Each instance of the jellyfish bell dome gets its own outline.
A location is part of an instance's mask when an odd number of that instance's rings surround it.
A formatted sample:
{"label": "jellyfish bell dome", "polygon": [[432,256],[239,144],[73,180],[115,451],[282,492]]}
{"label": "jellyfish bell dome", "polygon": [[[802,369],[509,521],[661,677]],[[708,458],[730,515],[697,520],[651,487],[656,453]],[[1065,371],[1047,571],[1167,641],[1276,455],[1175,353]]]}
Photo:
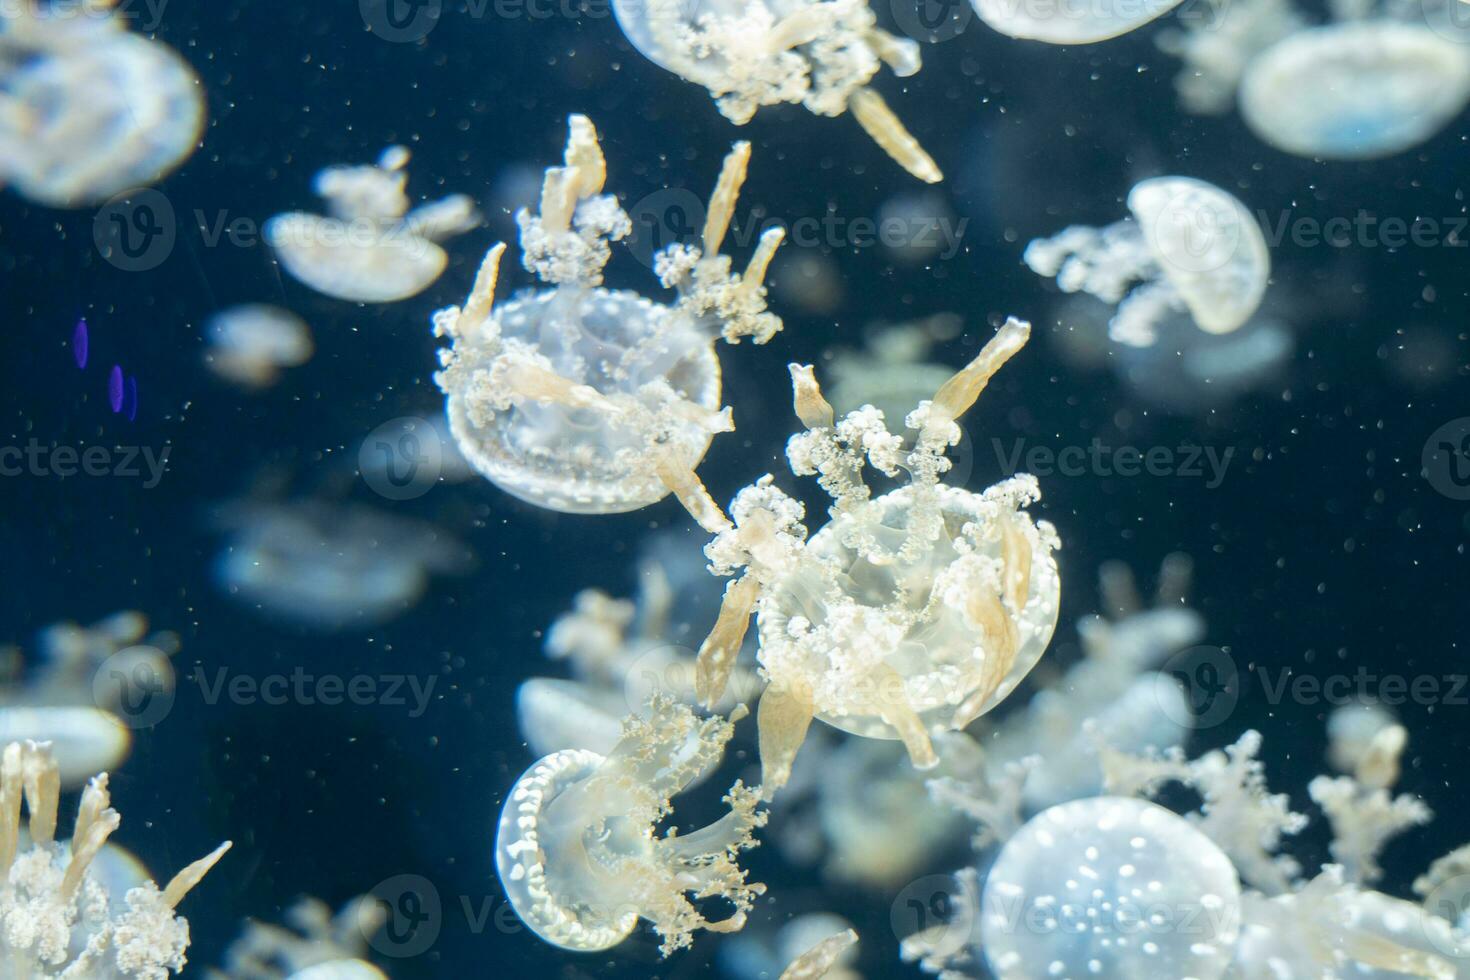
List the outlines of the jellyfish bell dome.
{"label": "jellyfish bell dome", "polygon": [[344,227],[337,219],[301,212],[292,212],[272,217],[264,227],[265,239],[291,276],[319,293],[336,298],[372,304],[393,302],[415,296],[441,275],[448,263],[447,253],[437,243],[412,236],[389,233],[378,234],[361,227]]}
{"label": "jellyfish bell dome", "polygon": [[970,0],[978,15],[991,28],[1010,37],[1061,45],[1088,44],[1111,39],[1130,32],[1167,13],[1179,4],[1181,0],[1010,0]]}
{"label": "jellyfish bell dome", "polygon": [[[658,401],[674,415],[693,416],[692,406],[713,418],[721,409],[721,368],[711,339],[695,321],[631,291],[598,289],[577,292],[551,291],[523,294],[496,309],[505,341],[537,347],[558,375],[579,378],[604,395],[660,392]],[[621,513],[653,504],[669,491],[639,453],[645,433],[598,407],[577,407],[556,402],[527,400],[495,415],[487,424],[476,425],[468,400],[452,392],[446,401],[451,433],[474,468],[502,489],[527,503],[565,513]],[[691,423],[664,428],[664,445],[689,469],[698,464],[711,444],[714,430],[691,418]]]}
{"label": "jellyfish bell dome", "polygon": [[1172,176],[1147,179],[1134,186],[1126,201],[1165,274],[1183,300],[1197,325],[1207,333],[1228,333],[1240,327],[1259,306],[1269,278],[1270,260],[1264,236],[1256,220],[1238,199],[1218,187],[1193,178]]}
{"label": "jellyfish bell dome", "polygon": [[1247,67],[1238,96],[1243,117],[1259,138],[1282,151],[1304,157],[1344,160],[1376,159],[1405,151],[1429,139],[1463,110],[1470,99],[1470,54],[1462,43],[1445,38],[1429,27],[1377,19],[1327,25],[1293,33],[1255,58]]}
{"label": "jellyfish bell dome", "polygon": [[1122,797],[1097,797],[1060,804],[1037,815],[1007,841],[987,875],[980,906],[977,943],[998,980],[1079,980],[1090,977],[1187,977],[1196,980],[1217,980],[1227,974],[1241,922],[1241,886],[1234,866],[1217,845],[1185,819],[1151,802]]}
{"label": "jellyfish bell dome", "polygon": [[[1058,618],[1060,582],[1049,542],[1020,507],[1027,499],[1022,488],[1003,484],[984,494],[937,484],[941,530],[913,560],[876,561],[854,546],[870,527],[899,537],[918,521],[915,490],[908,485],[875,499],[876,513],[863,514],[864,528],[852,516],[840,514],[812,536],[807,549],[814,562],[797,568],[775,584],[757,619],[762,648],[770,660],[788,650],[804,661],[798,674],[821,678],[813,693],[817,719],[863,737],[897,739],[903,736],[888,716],[886,684],[869,672],[874,668],[902,686],[902,696],[928,730],[959,729],[1003,700],[1036,664],[1048,645]],[[981,613],[979,595],[964,595],[959,573],[1006,582],[1006,597]],[[840,599],[824,587],[817,569],[835,570]]]}

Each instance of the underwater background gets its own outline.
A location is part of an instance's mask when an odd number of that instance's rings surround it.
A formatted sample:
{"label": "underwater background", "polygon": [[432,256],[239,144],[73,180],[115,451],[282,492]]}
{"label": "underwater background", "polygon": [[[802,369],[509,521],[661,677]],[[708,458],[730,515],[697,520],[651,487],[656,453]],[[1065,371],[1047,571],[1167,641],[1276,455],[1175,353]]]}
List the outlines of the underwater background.
{"label": "underwater background", "polygon": [[[1272,786],[1304,805],[1306,778],[1322,769],[1328,703],[1270,696],[1280,674],[1438,677],[1438,694],[1394,707],[1412,737],[1400,789],[1425,796],[1440,817],[1389,846],[1383,889],[1400,894],[1427,859],[1464,841],[1468,823],[1455,804],[1470,742],[1464,677],[1469,474],[1424,470],[1425,444],[1470,413],[1470,255],[1465,234],[1432,245],[1275,246],[1272,289],[1289,293],[1294,350],[1277,378],[1210,408],[1177,412],[1150,401],[1104,362],[1069,357],[1057,290],[1020,264],[1023,243],[1067,224],[1116,220],[1129,185],[1145,177],[1179,172],[1224,186],[1263,215],[1463,218],[1470,151],[1462,121],[1416,150],[1374,163],[1317,164],[1264,147],[1235,116],[1195,119],[1175,106],[1172,63],[1143,30],[1103,46],[1065,49],[1019,44],[976,25],[924,47],[925,72],[879,86],[948,175],[942,186],[920,189],[847,119],[812,118],[799,107],[768,108],[739,130],[716,113],[707,96],[632,51],[605,5],[421,3],[419,28],[382,30],[383,4],[328,0],[296,5],[170,0],[155,27],[204,77],[211,119],[201,151],[156,187],[173,210],[172,243],[144,263],[108,261],[95,243],[98,210],[55,211],[0,193],[0,443],[168,447],[167,470],[153,487],[129,477],[0,476],[0,642],[33,648],[37,629],[133,607],[182,637],[178,689],[165,718],[137,732],[133,756],[111,779],[125,842],[155,871],[178,867],[227,837],[236,847],[189,899],[191,976],[215,962],[246,916],[273,921],[302,894],[337,904],[408,874],[428,880],[442,903],[435,936],[422,944],[420,905],[402,904],[376,959],[394,977],[690,977],[711,975],[717,942],[710,937],[665,963],[645,930],[611,953],[574,956],[542,944],[510,914],[493,870],[492,837],[505,792],[533,759],[515,726],[514,689],[527,676],[560,672],[541,653],[544,630],[582,588],[632,595],[638,544],[663,527],[705,540],[672,500],[630,514],[581,518],[526,506],[480,479],[439,485],[412,500],[386,500],[356,475],[362,441],[382,422],[443,413],[429,313],[463,298],[486,247],[515,235],[511,211],[531,201],[540,169],[560,157],[568,112],[593,118],[624,206],[673,184],[704,193],[734,139],[755,145],[737,223],[831,214],[838,229],[904,193],[963,229],[953,253],[914,261],[843,235],[788,245],[771,278],[786,330],[770,343],[721,355],[738,432],[716,439],[700,471],[718,501],[767,470],[781,475],[792,418],[786,363],[861,345],[868,326],[953,311],[965,326],[934,358],[959,367],[1009,313],[1032,320],[1037,333],[967,418],[971,488],[995,483],[1013,446],[1204,447],[1231,456],[1223,475],[1044,474],[1038,509],[1062,535],[1063,613],[1048,660],[1077,658],[1076,618],[1098,609],[1097,566],[1119,558],[1149,584],[1162,556],[1179,550],[1195,559],[1191,601],[1242,675],[1226,718],[1194,735],[1195,754],[1259,727]],[[231,600],[217,585],[220,505],[253,497],[347,499],[433,523],[475,554],[472,569],[434,578],[422,600],[386,623],[326,631],[293,624]],[[395,141],[412,147],[411,195],[471,194],[488,224],[449,243],[449,270],[422,296],[377,308],[332,301],[283,276],[259,236],[216,233],[309,202],[311,175],[334,162],[370,160]],[[246,301],[290,307],[313,326],[317,356],[263,393],[244,393],[206,372],[202,361],[210,313]],[[831,887],[762,846],[748,861],[769,902],[840,912],[860,931],[864,976],[919,976],[897,961],[890,894]],[[405,676],[433,688],[421,713],[411,693],[370,705],[212,703],[198,677],[287,675],[297,668],[321,675]],[[139,383],[136,420],[110,412],[102,364],[120,363]],[[841,296],[790,301],[819,288],[792,272],[795,252],[831,259]],[[68,344],[79,317],[89,324],[93,365],[78,371]],[[931,24],[970,20],[965,3],[925,10]],[[613,283],[644,274],[626,254],[608,268]],[[1325,860],[1326,837],[1309,830],[1301,852]],[[747,731],[728,768],[754,764]],[[878,3],[879,22],[896,30],[894,9]]]}

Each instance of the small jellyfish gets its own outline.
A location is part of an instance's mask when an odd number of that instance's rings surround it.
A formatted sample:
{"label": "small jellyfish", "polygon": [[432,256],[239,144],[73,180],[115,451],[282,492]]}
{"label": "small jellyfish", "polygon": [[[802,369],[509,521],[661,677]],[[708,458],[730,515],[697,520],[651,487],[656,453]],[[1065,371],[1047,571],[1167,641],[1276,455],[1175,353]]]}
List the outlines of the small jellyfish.
{"label": "small jellyfish", "polygon": [[99,203],[120,192],[153,183],[183,162],[196,149],[207,111],[200,81],[188,63],[168,45],[127,32],[128,14],[114,10],[118,0],[83,0],[74,4],[14,4],[0,16],[0,184],[9,183],[30,200],[54,207],[81,207]]}
{"label": "small jellyfish", "polygon": [[1114,38],[1134,30],[1172,10],[1182,0],[1140,0],[1130,3],[1099,3],[1086,0],[1056,0],[1044,3],[1029,3],[1022,0],[971,0],[973,7],[984,22],[999,33],[1015,38],[1033,40],[1059,45],[1089,44]]}
{"label": "small jellyfish", "polygon": [[409,298],[423,291],[443,273],[449,258],[439,242],[477,227],[483,220],[467,195],[454,195],[411,209],[405,191],[409,151],[400,145],[385,149],[376,165],[328,167],[317,174],[313,189],[328,204],[329,216],[292,212],[275,216],[265,225],[264,236],[289,274],[318,292],[339,299],[367,303],[387,303]]}
{"label": "small jellyfish", "polygon": [[[1023,508],[1040,498],[1035,477],[1020,475],[978,493],[940,482],[951,463],[944,453],[962,438],[956,420],[972,405],[991,378],[1028,340],[1029,325],[1010,318],[972,361],[906,417],[910,440],[888,432],[881,412],[868,405],[838,420],[808,366],[791,364],[796,414],[807,429],[788,440],[787,456],[794,474],[814,476],[834,501],[830,521],[807,540],[803,505],[774,486],[769,474],[738,493],[727,518],[694,473],[674,487],[681,501],[714,539],[706,549],[714,574],[732,576],[719,617],[698,655],[695,689],[707,705],[723,693],[753,612],[758,616],[759,664],[768,685],[758,705],[763,789],[769,794],[784,785],[813,718],[862,737],[902,740],[916,768],[937,765],[930,731],[960,730],[1008,696],[1046,649],[1057,619],[1060,585],[1053,553],[1060,541],[1050,523],[1035,521]],[[909,483],[875,498],[863,478],[865,464],[889,478],[908,472]]]}
{"label": "small jellyfish", "polygon": [[739,126],[747,123],[761,106],[798,102],[817,115],[836,116],[850,110],[869,136],[905,170],[927,183],[943,180],[941,171],[875,90],[867,86],[885,63],[899,77],[913,76],[922,66],[917,42],[882,31],[865,0],[716,0],[614,0],[613,11],[628,41],[649,60],[683,78],[706,87],[725,116]]}
{"label": "small jellyfish", "polygon": [[1241,202],[1220,188],[1189,177],[1161,177],[1141,181],[1130,191],[1127,203],[1132,216],[1107,227],[1070,226],[1052,238],[1034,240],[1027,246],[1023,260],[1036,274],[1055,279],[1063,292],[1086,292],[1117,307],[1109,326],[1112,339],[1133,346],[1150,346],[1157,340],[1157,325],[1173,312],[1187,312],[1202,331],[1221,335],[1237,329],[1258,309],[1270,274],[1270,258],[1260,226]]}
{"label": "small jellyfish", "polygon": [[[7,925],[0,933],[0,960],[6,976],[39,980],[108,980],[125,977],[161,980],[184,969],[190,939],[188,922],[174,912],[177,906],[229,849],[229,842],[181,870],[161,889],[150,880],[129,888],[124,895],[111,895],[103,876],[109,872],[100,860],[108,839],[120,827],[121,817],[110,805],[107,774],[95,775],[82,793],[71,838],[63,843],[56,838],[60,779],[48,745],[26,742],[8,744],[0,755],[0,895],[0,917]],[[27,829],[20,826],[22,803],[28,812]]]}
{"label": "small jellyfish", "polygon": [[386,919],[385,904],[369,896],[352,900],[336,913],[325,903],[316,899],[303,899],[286,912],[286,928],[252,921],[248,922],[241,936],[226,949],[223,974],[211,973],[218,980],[386,980],[385,974],[367,961],[368,940],[378,934]]}
{"label": "small jellyfish", "polygon": [[1036,816],[1007,841],[987,874],[979,909],[978,944],[997,980],[1085,980],[1092,977],[1168,977],[1216,980],[1227,973],[1241,921],[1241,885],[1232,863],[1219,847],[1185,819],[1151,802],[1121,797],[1097,797],[1060,804]]}
{"label": "small jellyfish", "polygon": [[205,355],[206,364],[218,375],[236,383],[252,387],[267,387],[278,380],[281,369],[305,364],[315,350],[310,330],[304,321],[290,311],[266,304],[248,304],[228,308],[213,315],[208,322],[209,348]]}
{"label": "small jellyfish", "polygon": [[1470,55],[1463,44],[1441,36],[1429,27],[1381,19],[1333,24],[1299,31],[1276,43],[1251,61],[1240,84],[1239,99],[1242,117],[1259,138],[1282,151],[1309,158],[1357,160],[1391,156],[1428,140],[1463,111],[1470,98]]}
{"label": "small jellyfish", "polygon": [[[630,935],[642,917],[660,934],[664,956],[691,944],[694,931],[736,932],[744,925],[746,913],[765,886],[749,883],[736,861],[739,852],[755,845],[751,832],[765,824],[765,812],[757,812],[758,793],[737,781],[724,799],[730,811],[708,827],[658,836],[655,828],[672,813],[671,798],[720,762],[735,725],[720,716],[701,720],[687,707],[656,696],[645,715],[626,719],[621,740],[607,755],[572,749],[555,753],[534,764],[508,793],[497,831],[496,863],[501,885],[519,917],[546,942],[571,951],[594,952],[612,948]],[[702,899],[720,897],[734,907],[731,916],[709,922],[686,896]]]}
{"label": "small jellyfish", "polygon": [[651,505],[669,493],[661,474],[693,472],[716,434],[733,428],[729,410],[720,408],[721,374],[713,343],[718,336],[734,344],[745,336],[763,344],[781,328],[781,321],[766,310],[763,275],[784,234],[780,227],[765,230],[744,274],[731,273],[731,258],[719,254],[749,162],[750,144],[740,142],[727,157],[710,202],[700,246],[673,244],[654,255],[654,269],[664,287],[676,290],[676,300],[666,305],[630,291],[605,288],[601,282],[612,244],[628,235],[632,224],[614,196],[601,193],[607,171],[595,130],[586,116],[571,116],[564,166],[547,170],[538,212],[518,213],[523,265],[551,287],[496,303],[495,292],[504,244],[488,252],[466,304],[434,314],[434,335],[450,339],[435,380],[446,394],[449,423],[462,453],[479,472],[503,490],[531,504],[566,513],[619,513]]}

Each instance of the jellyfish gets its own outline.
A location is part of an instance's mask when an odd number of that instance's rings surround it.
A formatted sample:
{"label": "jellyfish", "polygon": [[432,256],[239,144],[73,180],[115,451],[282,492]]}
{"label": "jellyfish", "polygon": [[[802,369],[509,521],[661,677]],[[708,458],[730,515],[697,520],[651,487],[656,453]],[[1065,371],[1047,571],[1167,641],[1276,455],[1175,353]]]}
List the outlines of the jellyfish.
{"label": "jellyfish", "polygon": [[1201,330],[1218,335],[1238,329],[1259,308],[1270,272],[1269,254],[1260,226],[1241,202],[1220,188],[1189,177],[1161,177],[1141,181],[1130,191],[1127,204],[1132,217],[1105,227],[1070,226],[1052,238],[1034,240],[1027,246],[1023,260],[1038,275],[1055,279],[1063,292],[1085,292],[1117,307],[1109,326],[1112,339],[1133,346],[1150,346],[1157,340],[1158,325],[1173,312],[1187,312]]}
{"label": "jellyfish", "polygon": [[1015,0],[971,0],[972,5],[983,21],[993,29],[1010,37],[1063,45],[1088,44],[1108,40],[1130,32],[1171,11],[1182,0],[1139,0],[1135,3],[1098,3],[1085,0],[1060,0],[1038,4]]}
{"label": "jellyfish", "polygon": [[1470,98],[1470,57],[1463,43],[1448,39],[1426,26],[1374,18],[1301,30],[1272,45],[1249,63],[1238,93],[1242,117],[1259,138],[1285,152],[1309,158],[1357,160],[1392,156],[1426,141],[1462,112]]}
{"label": "jellyfish", "polygon": [[776,978],[822,980],[862,980],[855,971],[857,935],[850,922],[838,915],[824,912],[811,912],[791,917],[788,911],[775,922],[771,907],[759,911],[742,932],[724,939],[717,950],[718,960],[723,973],[735,980],[770,980]]}
{"label": "jellyfish", "polygon": [[421,598],[433,574],[461,574],[471,564],[467,550],[434,526],[355,504],[334,505],[324,500],[277,503],[242,504],[225,508],[220,521],[233,535],[215,561],[215,581],[228,596],[269,615],[318,629],[331,630],[369,626],[401,614]]}
{"label": "jellyfish", "polygon": [[[789,439],[786,456],[795,475],[813,475],[832,498],[831,520],[808,539],[803,505],[774,486],[769,474],[737,493],[728,518],[692,472],[671,485],[694,519],[715,537],[706,549],[713,573],[733,577],[714,628],[698,652],[696,693],[707,705],[723,694],[753,612],[757,618],[761,677],[767,681],[758,716],[763,790],[769,795],[788,781],[792,763],[813,718],[859,736],[901,740],[917,769],[937,765],[930,731],[961,730],[1008,695],[1045,651],[1058,615],[1059,579],[1052,553],[1060,544],[1052,525],[1032,519],[1024,508],[1040,497],[1035,477],[1018,476],[978,493],[940,482],[950,464],[944,453],[961,439],[956,419],[972,405],[995,372],[1027,342],[1030,325],[1011,318],[972,361],[906,417],[912,443],[888,431],[881,412],[868,405],[837,420],[809,366],[791,364],[796,415],[807,429]],[[865,463],[890,478],[907,471],[909,483],[874,498],[862,475]]]}
{"label": "jellyfish", "polygon": [[83,0],[49,9],[38,3],[12,4],[0,18],[0,184],[9,183],[28,199],[53,207],[82,207],[101,203],[119,192],[155,182],[182,163],[195,150],[207,115],[200,81],[188,63],[168,45],[127,32],[127,17],[116,11],[116,0]]}
{"label": "jellyfish", "polygon": [[149,633],[147,618],[138,612],[120,612],[87,627],[63,622],[42,630],[38,661],[23,671],[24,659],[18,650],[8,651],[10,676],[0,688],[0,745],[27,740],[48,743],[64,789],[77,788],[97,772],[115,769],[125,761],[132,748],[131,724],[150,703],[149,698],[172,695],[176,676],[170,658],[179,648],[177,635],[167,632]]}
{"label": "jellyfish", "polygon": [[334,298],[363,303],[388,303],[413,297],[433,283],[444,271],[449,257],[438,243],[479,226],[482,220],[471,198],[460,193],[411,209],[405,190],[410,153],[404,146],[391,146],[382,153],[376,165],[327,167],[316,175],[314,191],[328,203],[329,216],[293,212],[277,215],[265,224],[264,236],[289,274],[314,290]]}
{"label": "jellyfish", "polygon": [[[60,773],[47,745],[26,742],[8,744],[0,755],[0,867],[5,886],[0,889],[0,974],[30,980],[110,980],[117,978],[163,980],[184,968],[189,940],[189,923],[174,910],[230,847],[229,842],[179,871],[162,890],[149,879],[114,898],[99,874],[98,856],[122,820],[110,806],[107,774],[96,775],[83,791],[71,839],[64,842],[56,840]],[[20,814],[23,799],[29,817],[25,832],[21,831]]]}
{"label": "jellyfish", "polygon": [[249,387],[267,387],[278,380],[281,369],[302,365],[311,358],[314,348],[309,326],[294,313],[268,304],[247,304],[223,310],[212,316],[208,324],[210,347],[205,356],[206,364],[221,377]]}
{"label": "jellyfish", "polygon": [[942,313],[913,321],[882,326],[872,329],[862,350],[842,350],[835,353],[827,370],[831,378],[830,399],[835,411],[844,414],[869,403],[883,411],[885,418],[903,417],[914,405],[933,394],[953,373],[952,368],[928,359],[935,344],[955,339],[963,329],[963,320],[955,314]]}
{"label": "jellyfish", "polygon": [[[730,811],[708,827],[658,836],[655,828],[673,812],[670,800],[697,776],[719,764],[739,716],[698,719],[688,707],[656,695],[645,713],[627,717],[619,743],[606,755],[573,749],[546,756],[525,772],[507,796],[499,823],[495,851],[499,880],[517,915],[544,941],[569,951],[594,952],[617,946],[645,919],[661,937],[664,956],[689,945],[697,930],[737,932],[764,886],[749,882],[736,861],[738,853],[755,845],[751,832],[765,824],[766,814],[758,811],[759,793],[737,781],[724,799]],[[726,919],[708,920],[689,899],[721,898],[734,909]]]}
{"label": "jellyfish", "polygon": [[689,472],[700,462],[714,434],[733,428],[729,410],[720,408],[721,380],[713,340],[767,342],[781,327],[780,319],[766,311],[763,275],[785,232],[775,227],[764,232],[744,274],[731,273],[731,260],[720,253],[749,160],[750,144],[739,143],[726,158],[710,204],[700,246],[673,244],[654,256],[654,269],[663,286],[677,291],[672,304],[601,285],[612,244],[630,233],[631,221],[613,196],[602,194],[606,167],[594,128],[586,116],[572,115],[564,167],[548,169],[538,213],[518,213],[523,264],[550,287],[496,303],[495,291],[504,244],[488,252],[466,304],[434,314],[434,335],[450,340],[435,380],[445,393],[451,429],[462,452],[476,470],[507,493],[536,506],[566,513],[619,513],[649,506],[669,493],[659,474]]}
{"label": "jellyfish", "polygon": [[1089,977],[1159,976],[1217,980],[1227,974],[1240,924],[1241,885],[1232,863],[1214,842],[1183,818],[1149,801],[1118,797],[1094,797],[1061,804],[1041,812],[1005,843],[987,874],[979,908],[978,943],[997,980],[1082,980]]}
{"label": "jellyfish", "polygon": [[325,902],[310,898],[301,900],[286,912],[286,927],[251,921],[226,951],[223,972],[212,972],[216,980],[387,980],[384,973],[367,961],[368,940],[380,931],[387,916],[383,906],[368,895],[354,899],[335,913]]}
{"label": "jellyfish", "polygon": [[941,170],[869,83],[885,63],[899,78],[912,76],[922,67],[918,43],[881,30],[866,0],[795,0],[791,2],[712,0],[690,3],[679,0],[614,0],[613,11],[628,41],[649,60],[688,81],[704,86],[714,97],[721,113],[737,125],[745,125],[761,106],[798,103],[817,115],[838,116],[849,110],[872,139],[910,174],[930,184],[943,180]]}

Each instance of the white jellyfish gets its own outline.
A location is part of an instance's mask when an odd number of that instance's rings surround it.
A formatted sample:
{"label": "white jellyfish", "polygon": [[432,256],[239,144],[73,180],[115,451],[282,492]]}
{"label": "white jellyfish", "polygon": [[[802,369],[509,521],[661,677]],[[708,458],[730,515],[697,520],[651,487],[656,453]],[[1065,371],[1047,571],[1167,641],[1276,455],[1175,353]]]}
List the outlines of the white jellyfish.
{"label": "white jellyfish", "polygon": [[250,921],[239,938],[226,949],[223,971],[210,971],[211,980],[387,980],[384,973],[367,961],[368,940],[379,932],[387,917],[383,905],[369,896],[352,900],[335,914],[327,904],[315,899],[303,899],[287,910],[285,927]]}
{"label": "white jellyfish", "polygon": [[279,504],[244,504],[225,508],[220,520],[233,534],[215,562],[216,583],[227,595],[264,613],[323,630],[370,626],[402,613],[422,597],[432,575],[462,573],[470,563],[467,550],[433,526],[359,505],[333,505],[322,500]]}
{"label": "white jellyfish", "polygon": [[[794,474],[813,475],[832,498],[831,520],[807,541],[803,505],[775,487],[769,474],[738,493],[727,517],[693,473],[673,487],[700,525],[716,536],[706,550],[715,574],[732,576],[717,622],[700,650],[695,680],[700,700],[712,704],[724,691],[753,612],[758,616],[760,675],[769,683],[758,704],[762,785],[767,795],[784,785],[813,717],[860,736],[902,740],[916,768],[931,768],[937,763],[930,732],[961,729],[1005,698],[1039,659],[1051,637],[1058,611],[1059,579],[1052,553],[1060,544],[1052,525],[1033,520],[1023,508],[1040,497],[1034,477],[1018,476],[978,493],[940,482],[950,463],[944,454],[962,435],[955,420],[972,405],[995,372],[1027,342],[1029,325],[1011,318],[973,361],[906,417],[913,443],[887,431],[881,412],[869,405],[837,420],[808,366],[791,365],[797,416],[808,429],[790,438],[786,452]],[[910,483],[875,498],[862,477],[865,463],[890,478],[906,470]]]}
{"label": "white jellyfish", "polygon": [[314,190],[328,205],[328,216],[294,212],[274,216],[265,226],[264,236],[289,274],[313,289],[334,298],[365,303],[388,303],[415,296],[432,284],[444,270],[449,258],[439,242],[477,227],[482,220],[471,198],[460,193],[411,209],[405,190],[410,153],[406,147],[394,146],[385,149],[376,165],[327,167],[315,176]]}
{"label": "white jellyfish", "polygon": [[838,915],[824,912],[810,912],[790,918],[788,912],[774,918],[772,908],[762,908],[742,932],[724,939],[717,950],[722,971],[735,980],[855,980],[862,980],[855,970],[858,937],[850,922]]}
{"label": "white jellyfish", "polygon": [[1132,2],[1108,2],[1104,0],[971,0],[972,5],[983,21],[996,31],[1014,38],[1034,40],[1060,45],[1088,44],[1111,39],[1132,31],[1172,10],[1182,0],[1136,0]]}
{"label": "white jellyfish", "polygon": [[153,698],[171,696],[176,676],[170,658],[178,649],[178,636],[168,632],[149,634],[146,616],[136,612],[121,612],[87,627],[69,623],[55,624],[42,631],[38,662],[27,666],[19,651],[9,651],[10,666],[18,676],[0,688],[0,743],[27,741],[47,742],[65,788],[77,787],[97,772],[115,769],[125,761],[133,745],[129,722],[144,716]]}
{"label": "white jellyfish", "polygon": [[205,355],[206,364],[215,372],[228,380],[251,387],[265,387],[275,383],[282,369],[306,363],[312,356],[314,347],[310,330],[304,321],[290,311],[266,304],[246,304],[225,309],[212,316],[208,324],[210,346]]}
{"label": "white jellyfish", "polygon": [[1470,102],[1470,56],[1463,43],[1445,38],[1427,26],[1377,19],[1328,25],[1296,32],[1263,52],[1250,63],[1238,92],[1242,117],[1259,138],[1281,150],[1303,157],[1354,160],[1389,156],[1414,147],[1436,134]]}
{"label": "white jellyfish", "polygon": [[[708,827],[656,835],[657,826],[672,813],[671,798],[719,762],[735,725],[721,717],[700,720],[686,707],[656,696],[645,714],[626,719],[621,740],[607,756],[576,749],[554,753],[531,766],[507,795],[496,837],[496,863],[500,881],[518,916],[547,943],[572,951],[595,952],[617,945],[632,933],[640,918],[649,921],[661,938],[665,956],[690,944],[694,931],[734,932],[742,927],[748,910],[765,886],[749,883],[736,861],[739,852],[755,845],[751,831],[764,825],[766,813],[757,811],[759,793],[737,781],[724,799],[730,811]],[[727,918],[710,922],[692,904],[688,896],[723,899],[734,909]]]}
{"label": "white jellyfish", "polygon": [[[0,921],[0,975],[28,980],[163,980],[184,968],[189,940],[189,923],[175,913],[176,906],[230,848],[229,842],[184,868],[162,889],[149,880],[129,888],[124,895],[113,897],[102,877],[99,856],[122,820],[110,804],[107,774],[97,775],[83,791],[70,841],[56,839],[60,775],[47,745],[11,742],[0,754]],[[20,828],[22,801],[29,815],[26,830]]]}
{"label": "white jellyfish", "polygon": [[943,179],[939,168],[869,83],[885,64],[900,77],[912,76],[921,68],[918,43],[883,31],[864,0],[616,0],[613,9],[626,38],[649,60],[687,80],[706,87],[724,115],[739,126],[748,122],[760,106],[799,103],[817,115],[836,116],[849,111],[882,149],[913,176],[932,184]]}
{"label": "white jellyfish", "polygon": [[663,286],[677,291],[670,305],[601,285],[612,244],[631,232],[631,221],[614,196],[602,193],[607,168],[594,129],[587,117],[571,116],[564,167],[548,169],[538,212],[520,211],[522,262],[550,287],[496,303],[495,292],[503,244],[488,252],[466,304],[434,314],[434,334],[451,340],[435,380],[446,394],[450,427],[463,454],[479,472],[506,492],[537,506],[568,513],[618,513],[651,505],[669,493],[660,474],[692,471],[703,457],[714,434],[732,429],[729,410],[720,408],[721,380],[714,340],[767,342],[781,327],[780,319],[766,311],[763,275],[784,234],[778,227],[764,232],[744,274],[732,274],[730,258],[720,253],[749,160],[750,144],[739,143],[726,159],[709,206],[700,246],[673,244],[654,256],[654,268]]}
{"label": "white jellyfish", "polygon": [[1256,311],[1264,294],[1271,269],[1265,238],[1256,220],[1239,200],[1214,185],[1186,177],[1161,177],[1141,181],[1130,191],[1127,203],[1132,217],[1105,227],[1070,226],[1052,238],[1032,240],[1025,252],[1025,263],[1040,276],[1055,277],[1063,292],[1085,292],[1117,306],[1109,331],[1114,340],[1138,347],[1155,343],[1158,324],[1171,313],[1187,311],[1201,331],[1218,334],[1235,331]]}
{"label": "white jellyfish", "polygon": [[1151,802],[1119,797],[1096,797],[1060,804],[1037,815],[1006,842],[987,874],[979,908],[978,943],[997,980],[1083,980],[1090,977],[1179,977],[1216,980],[1226,974],[1240,926],[1241,886],[1234,867],[1220,848],[1185,819]]}
{"label": "white jellyfish", "polygon": [[153,183],[184,161],[196,148],[206,115],[201,83],[189,64],[168,45],[127,32],[127,18],[116,11],[116,0],[81,0],[49,7],[38,3],[9,4],[0,16],[0,184],[12,184],[29,199],[55,207],[82,207],[100,202],[122,191]]}

